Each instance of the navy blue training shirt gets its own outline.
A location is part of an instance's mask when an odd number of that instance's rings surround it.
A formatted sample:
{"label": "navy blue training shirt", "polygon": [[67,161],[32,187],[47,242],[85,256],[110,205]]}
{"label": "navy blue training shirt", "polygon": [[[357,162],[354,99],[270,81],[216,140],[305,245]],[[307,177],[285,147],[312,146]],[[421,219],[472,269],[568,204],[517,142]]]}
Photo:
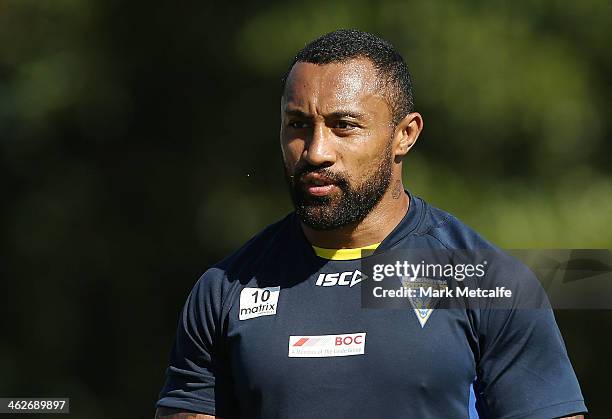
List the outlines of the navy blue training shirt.
{"label": "navy blue training shirt", "polygon": [[[364,309],[361,304],[359,260],[330,260],[318,257],[302,232],[298,217],[293,213],[259,233],[236,252],[209,269],[199,278],[183,309],[158,405],[229,418],[375,418],[470,418],[474,413],[474,397],[480,417],[548,419],[587,411],[551,309],[529,310],[435,309],[419,320],[418,310]],[[497,249],[457,219],[410,194],[409,210],[401,222],[379,245],[375,253],[401,248],[468,249]],[[514,275],[519,296],[540,288],[524,285],[519,281],[537,281],[525,275]],[[334,286],[323,286],[324,278],[333,278]]]}

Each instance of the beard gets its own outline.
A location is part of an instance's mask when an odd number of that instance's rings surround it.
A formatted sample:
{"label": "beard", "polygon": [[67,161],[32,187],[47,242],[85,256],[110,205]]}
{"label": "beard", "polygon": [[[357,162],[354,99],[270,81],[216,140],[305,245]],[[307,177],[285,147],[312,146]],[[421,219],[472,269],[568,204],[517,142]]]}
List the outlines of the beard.
{"label": "beard", "polygon": [[[353,186],[348,175],[344,173],[336,173],[326,167],[308,166],[299,166],[291,176],[285,165],[285,173],[294,207],[297,215],[304,224],[316,230],[332,230],[360,222],[369,214],[382,198],[390,185],[392,172],[391,161],[392,157],[391,142],[376,165],[376,169],[357,186]],[[339,192],[324,196],[311,196],[305,190],[302,176],[309,173],[317,173],[330,179],[338,187]]]}

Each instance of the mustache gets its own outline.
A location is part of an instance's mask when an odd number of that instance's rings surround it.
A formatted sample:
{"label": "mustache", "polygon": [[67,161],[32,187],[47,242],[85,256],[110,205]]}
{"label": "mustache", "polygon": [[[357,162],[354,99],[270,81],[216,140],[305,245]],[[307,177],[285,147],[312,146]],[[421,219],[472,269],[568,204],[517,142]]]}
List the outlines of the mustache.
{"label": "mustache", "polygon": [[304,176],[311,173],[315,173],[319,175],[323,176],[329,179],[334,183],[340,187],[345,186],[349,184],[348,180],[344,174],[337,173],[326,167],[315,166],[309,165],[301,166],[296,168],[293,175],[291,176],[292,182],[295,186],[296,181],[298,182],[302,182]]}

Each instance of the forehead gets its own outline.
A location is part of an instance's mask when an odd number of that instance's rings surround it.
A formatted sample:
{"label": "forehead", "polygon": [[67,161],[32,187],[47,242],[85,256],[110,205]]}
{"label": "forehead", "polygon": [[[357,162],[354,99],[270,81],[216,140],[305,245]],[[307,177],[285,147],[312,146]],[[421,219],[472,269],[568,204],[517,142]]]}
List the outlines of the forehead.
{"label": "forehead", "polygon": [[335,109],[351,109],[369,114],[374,117],[389,117],[389,109],[382,93],[376,69],[370,60],[363,58],[358,58],[338,63],[318,64],[299,62],[294,65],[288,76],[282,102],[284,110],[291,108],[298,108],[304,111],[320,113],[334,112]]}

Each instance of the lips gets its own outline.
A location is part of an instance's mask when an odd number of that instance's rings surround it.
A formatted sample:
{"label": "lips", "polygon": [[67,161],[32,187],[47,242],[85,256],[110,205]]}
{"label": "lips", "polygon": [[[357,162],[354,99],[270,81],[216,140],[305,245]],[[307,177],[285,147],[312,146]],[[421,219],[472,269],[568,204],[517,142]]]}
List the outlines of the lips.
{"label": "lips", "polygon": [[317,196],[325,196],[330,194],[337,187],[332,179],[324,175],[316,173],[311,172],[303,176],[301,180],[307,192],[312,195]]}
{"label": "lips", "polygon": [[324,175],[315,173],[308,173],[302,177],[302,182],[308,185],[321,186],[329,185],[334,183],[332,179]]}

